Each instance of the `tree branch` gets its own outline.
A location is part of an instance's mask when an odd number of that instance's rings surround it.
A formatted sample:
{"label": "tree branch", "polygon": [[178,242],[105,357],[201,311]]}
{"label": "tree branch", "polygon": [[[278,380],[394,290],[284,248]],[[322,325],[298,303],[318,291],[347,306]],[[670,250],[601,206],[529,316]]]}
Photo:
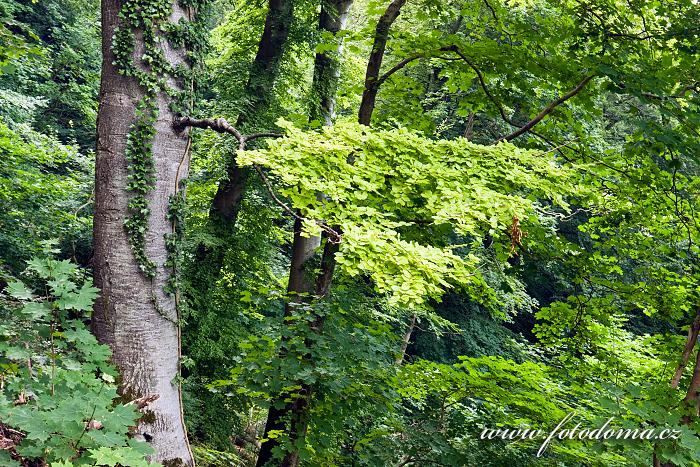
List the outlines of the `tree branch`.
{"label": "tree branch", "polygon": [[510,141],[527,132],[532,128],[557,107],[580,92],[586,85],[590,81],[596,76],[594,75],[588,75],[583,80],[578,83],[576,87],[563,96],[552,102],[536,116],[526,124],[514,132],[506,136],[499,139],[500,140]]}
{"label": "tree branch", "polygon": [[[688,92],[700,92],[700,82],[696,82],[683,86],[677,94],[669,95],[660,95],[647,92],[641,92],[640,95],[649,99],[664,101],[663,100],[679,99],[683,99],[687,97]],[[627,89],[626,83],[615,83],[619,88],[623,89]]]}
{"label": "tree branch", "polygon": [[403,68],[409,63],[418,59],[426,57],[424,54],[419,53],[405,58],[399,62],[386,72],[379,77],[373,85],[377,88],[393,74]]}
{"label": "tree branch", "polygon": [[204,129],[210,129],[222,133],[227,133],[233,135],[239,143],[239,149],[244,150],[247,142],[264,137],[272,137],[277,138],[283,136],[275,133],[257,133],[249,135],[243,135],[224,118],[196,119],[189,117],[180,117],[175,120],[174,125],[180,131],[187,127],[192,127]]}
{"label": "tree branch", "polygon": [[482,0],[490,11],[495,21],[500,22],[495,10],[490,4],[488,0]]}
{"label": "tree branch", "polygon": [[502,118],[505,122],[517,127],[518,125],[514,124],[507,116],[501,104],[492,94],[487,86],[483,75],[477,66],[456,46],[450,46],[443,49],[446,51],[451,51],[455,53],[472,68],[472,70],[476,73],[482,89],[489,99],[497,108]]}
{"label": "tree branch", "polygon": [[483,74],[477,66],[456,46],[448,46],[440,50],[451,51],[457,54],[461,59],[467,63],[477,75],[481,87],[488,98],[496,107],[502,119],[507,123],[515,127],[519,127],[516,131],[504,137],[498,139],[496,142],[504,140],[509,141],[529,131],[546,116],[554,110],[558,106],[579,93],[589,81],[593,79],[596,75],[588,75],[571,91],[552,102],[534,118],[521,127],[513,122],[506,114],[502,105],[490,91],[486,84]]}

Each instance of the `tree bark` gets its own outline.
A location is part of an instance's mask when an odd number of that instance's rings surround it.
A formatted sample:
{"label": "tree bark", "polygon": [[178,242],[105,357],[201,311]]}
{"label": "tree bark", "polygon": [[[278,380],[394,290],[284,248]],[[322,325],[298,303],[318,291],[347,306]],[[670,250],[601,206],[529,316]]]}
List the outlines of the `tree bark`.
{"label": "tree bark", "polygon": [[[317,53],[315,57],[313,82],[312,89],[313,97],[310,115],[310,120],[317,120],[328,126],[332,125],[335,114],[334,110],[336,93],[340,76],[340,63],[339,58],[342,54],[342,42],[338,42],[337,52],[323,53]],[[331,0],[328,5],[323,3],[319,18],[319,30],[336,34],[346,26],[348,12],[353,0]]]}
{"label": "tree bark", "polygon": [[[321,299],[329,293],[335,264],[334,256],[338,248],[337,244],[327,240],[321,262],[321,271],[315,281],[308,270],[308,263],[315,255],[321,243],[321,237],[305,237],[301,235],[302,223],[298,218],[295,223],[288,287],[288,302],[285,308],[285,316],[291,316],[293,304],[313,299]],[[310,120],[319,120],[328,126],[333,123],[335,99],[339,77],[340,65],[339,58],[342,51],[342,43],[338,43],[338,50],[334,53],[316,53],[312,91],[313,97],[310,112]],[[292,401],[281,408],[276,408],[288,395],[282,395],[272,400],[265,428],[265,438],[271,430],[284,430],[289,419],[289,438],[292,445],[297,446],[299,441],[305,438],[308,428],[308,411],[313,388],[303,383]],[[347,0],[333,0],[323,3],[319,19],[319,28],[335,35],[345,27],[348,12],[352,2]],[[273,449],[280,444],[274,439],[268,439],[261,447],[256,466],[264,466],[272,460]],[[299,465],[299,450],[295,449],[285,454],[281,464],[286,467],[295,467]],[[323,327],[324,317],[318,316],[312,324],[312,331],[320,333]]]}
{"label": "tree bark", "polygon": [[406,329],[402,342],[400,355],[396,359],[395,363],[397,366],[402,364],[404,360],[407,349],[416,324],[417,317],[414,313],[411,318],[410,322]]}
{"label": "tree bark", "polygon": [[[178,133],[173,127],[173,114],[169,108],[170,99],[163,92],[156,98],[159,111],[152,147],[156,176],[155,188],[148,196],[151,211],[145,241],[146,254],[157,265],[155,277],[151,280],[140,269],[128,240],[124,225],[128,215],[127,166],[125,150],[130,127],[135,120],[136,105],[145,95],[135,78],[121,76],[113,63],[112,38],[119,21],[118,15],[123,2],[119,0],[102,0],[102,48],[103,56],[97,132],[94,226],[94,268],[95,282],[102,292],[95,305],[92,323],[94,335],[112,348],[112,360],[121,371],[120,392],[126,401],[157,394],[157,399],[150,403],[136,430],[136,436],[149,442],[156,450],[153,460],[173,465],[194,465],[183,420],[180,387],[175,380],[179,373],[180,343],[175,298],[163,292],[171,272],[165,265],[167,256],[165,235],[172,233],[172,226],[167,217],[170,196],[176,193],[178,183],[187,173],[188,136],[186,132]],[[164,46],[165,59],[172,65],[184,64],[184,51]],[[178,2],[173,2],[170,20],[175,23],[189,14]]]}
{"label": "tree bark", "polygon": [[393,0],[379,19],[375,32],[374,42],[367,66],[363,94],[358,116],[358,120],[360,124],[369,126],[375,106],[376,97],[379,87],[378,79],[388,39],[390,28],[398,16],[406,0]]}
{"label": "tree bark", "polygon": [[671,387],[675,389],[678,388],[684,370],[686,366],[691,353],[697,341],[700,330],[700,308],[699,306],[694,319],[689,329],[685,347],[681,357],[681,361],[678,365],[671,382]]}
{"label": "tree bark", "polygon": [[[681,356],[681,360],[676,369],[670,383],[671,388],[677,389],[690,356],[697,341],[700,330],[700,307],[698,307],[695,317],[689,328],[685,346]],[[696,358],[696,362],[691,382],[684,398],[684,402],[688,404],[694,404],[697,408],[698,390],[700,387],[700,369],[697,367],[699,362]],[[672,463],[662,463],[654,451],[652,458],[652,463],[654,467],[674,467]],[[681,420],[683,424],[688,424],[691,418],[685,415]]]}

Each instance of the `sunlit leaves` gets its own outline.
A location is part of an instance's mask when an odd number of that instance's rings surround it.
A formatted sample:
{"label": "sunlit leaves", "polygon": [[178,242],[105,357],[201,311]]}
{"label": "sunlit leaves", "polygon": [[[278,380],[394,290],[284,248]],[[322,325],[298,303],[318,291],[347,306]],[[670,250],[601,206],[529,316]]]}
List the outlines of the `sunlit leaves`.
{"label": "sunlit leaves", "polygon": [[[586,190],[578,184],[577,171],[557,165],[548,154],[521,150],[506,144],[490,147],[479,146],[462,139],[451,141],[429,139],[405,130],[376,131],[350,124],[341,124],[315,132],[303,132],[283,122],[287,130],[287,137],[271,143],[268,151],[249,151],[239,154],[239,163],[268,165],[284,193],[307,218],[322,219],[327,225],[338,225],[343,234],[338,261],[349,275],[370,274],[380,292],[389,294],[394,303],[421,305],[429,298],[437,298],[450,287],[483,285],[475,258],[456,254],[456,248],[467,247],[487,235],[509,242],[508,229],[514,216],[538,225],[538,199],[546,199],[564,209],[568,208],[567,197],[585,194]],[[451,245],[436,235],[440,226],[449,226],[466,240],[466,245]],[[317,201],[317,193],[325,194],[321,201]]]}

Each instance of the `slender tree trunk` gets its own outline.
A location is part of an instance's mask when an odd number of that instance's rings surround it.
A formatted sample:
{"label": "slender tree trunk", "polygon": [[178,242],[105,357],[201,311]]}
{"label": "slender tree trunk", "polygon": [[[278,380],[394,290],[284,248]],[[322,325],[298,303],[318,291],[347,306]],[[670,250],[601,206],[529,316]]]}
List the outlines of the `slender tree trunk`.
{"label": "slender tree trunk", "polygon": [[[239,115],[235,127],[242,132],[247,128],[269,129],[270,123],[264,116],[272,100],[274,85],[278,77],[280,64],[288,37],[293,17],[294,0],[270,0],[263,33],[260,40],[257,53],[252,65],[245,89],[246,105]],[[234,224],[239,211],[242,198],[250,172],[250,168],[239,168],[234,157],[227,165],[227,179],[220,182],[212,204],[211,215],[229,224]]]}
{"label": "slender tree trunk", "polygon": [[473,131],[474,125],[475,113],[471,112],[469,115],[467,120],[463,137],[468,140],[471,140],[473,136]]}
{"label": "slender tree trunk", "polygon": [[391,26],[399,15],[401,9],[407,0],[393,0],[379,19],[376,27],[374,41],[371,53],[369,57],[361,103],[358,115],[359,123],[369,126],[370,124],[375,105],[376,97],[379,87],[378,79]]}
{"label": "slender tree trunk", "polygon": [[[211,235],[220,240],[220,244],[212,245],[200,244],[195,253],[195,259],[189,266],[186,276],[194,293],[188,296],[188,300],[200,307],[208,307],[212,301],[212,293],[219,278],[229,244],[227,240],[232,237],[241,207],[243,198],[252,170],[247,167],[239,167],[234,158],[227,162],[225,179],[220,181],[210,207],[208,225]],[[293,18],[293,10],[294,0],[270,0],[264,28],[245,88],[246,103],[237,118],[235,127],[243,132],[247,128],[267,128],[274,118],[265,118],[273,97],[273,88],[279,74],[279,68]],[[191,320],[188,331],[196,333],[198,322]]]}
{"label": "slender tree trunk", "polygon": [[[700,352],[698,352],[692,377],[684,399],[684,402],[693,409],[693,414],[697,415],[700,408]],[[690,424],[690,416],[686,416],[682,419],[685,424]]]}
{"label": "slender tree trunk", "polygon": [[[310,259],[314,257],[316,250],[320,244],[320,237],[305,237],[301,236],[302,226],[301,220],[296,219],[294,226],[294,236],[287,293],[288,299],[284,314],[285,318],[292,316],[294,305],[311,299],[310,295],[314,293],[312,271],[306,270],[306,266]],[[295,394],[298,398],[292,403],[279,407],[275,406],[283,403],[285,395],[271,401],[271,405],[269,410],[264,432],[266,439],[272,430],[285,431],[287,418],[293,413],[301,410],[301,404],[305,404],[309,394],[309,388],[303,385],[301,390]],[[256,465],[263,466],[272,460],[273,449],[280,444],[275,439],[270,439],[262,444]],[[284,457],[283,465],[298,465],[298,452],[290,452]],[[299,420],[295,420],[290,429],[290,441],[294,442],[294,434],[298,433]],[[286,352],[282,351],[278,358],[285,358]],[[289,325],[289,320],[284,322]]]}
{"label": "slender tree trunk", "polygon": [[[675,371],[670,384],[673,389],[677,389],[688,361],[691,353],[696,344],[700,330],[700,307],[698,307],[695,318],[691,324],[682,354],[681,359]],[[697,356],[692,378],[686,393],[684,400],[685,403],[694,407],[695,414],[698,414],[698,406],[700,397],[698,391],[700,388],[700,351]],[[652,461],[654,467],[674,467],[674,463],[661,463],[654,451]],[[685,416],[680,420],[685,424],[689,424],[691,419],[689,416]]]}
{"label": "slender tree trunk", "polygon": [[[153,460],[173,465],[194,465],[183,420],[180,387],[176,381],[179,371],[180,343],[175,298],[163,292],[171,272],[165,265],[167,257],[165,235],[173,231],[167,216],[170,195],[175,194],[178,182],[187,172],[188,135],[173,130],[173,115],[169,108],[169,98],[162,93],[156,98],[159,111],[152,148],[155,170],[155,188],[148,196],[151,211],[145,241],[146,254],[156,265],[155,277],[151,280],[140,269],[127,237],[124,224],[128,214],[127,165],[125,150],[130,127],[135,119],[135,108],[145,94],[134,78],[120,75],[113,63],[112,38],[119,21],[118,14],[123,2],[119,0],[102,0],[102,48],[103,56],[97,136],[94,230],[94,266],[95,282],[102,294],[94,306],[93,330],[100,341],[109,345],[113,352],[112,360],[119,368],[121,377],[120,388],[123,398],[131,400],[157,394],[157,399],[150,403],[137,428],[137,436],[149,442],[156,450]],[[165,59],[172,65],[184,64],[184,51],[164,47]],[[178,2],[173,2],[170,20],[175,23],[188,15]]]}
{"label": "slender tree trunk", "polygon": [[413,314],[410,321],[403,338],[401,348],[401,353],[397,358],[395,362],[396,365],[400,365],[403,363],[405,356],[410,340],[415,328],[417,317],[415,314]]}
{"label": "slender tree trunk", "polygon": [[[364,92],[358,118],[359,123],[370,126],[378,85],[377,81],[390,29],[406,0],[394,0],[380,18],[376,30],[374,43],[367,67]],[[274,408],[274,404],[289,395],[283,395],[277,400],[272,401],[273,406],[269,412],[265,430],[266,437],[270,430],[284,430],[286,420],[289,420],[289,429],[290,445],[299,446],[307,433],[309,421],[309,407],[313,388],[302,384],[301,389],[296,393],[292,403],[288,404],[281,409]],[[315,293],[317,300],[329,294],[336,263],[335,256],[339,249],[339,244],[326,240],[321,262],[320,272],[316,280]],[[337,73],[337,65],[326,68],[329,62],[322,54],[317,54],[314,81],[319,96],[323,96],[324,88],[321,76],[334,79],[333,83],[337,85],[337,78],[333,78]],[[332,121],[332,112],[336,89],[335,85],[328,96],[332,97],[325,106],[322,97],[317,102],[321,104],[317,109],[318,114],[323,116],[322,120],[326,122]],[[272,459],[272,450],[279,444],[274,440],[268,440],[262,446],[256,467],[262,467]],[[343,28],[345,14],[341,14],[341,8],[350,8],[350,2],[345,1],[334,5],[324,3],[322,9],[331,6],[337,9],[340,20],[326,26],[339,28],[334,33]],[[299,463],[299,451],[298,447],[285,455],[281,465],[285,467],[297,467]],[[319,316],[311,326],[312,331],[319,333],[323,331],[324,317]],[[324,28],[324,18],[333,18],[334,14],[326,15],[322,11],[320,28]],[[292,265],[292,274],[300,269]],[[301,285],[305,282],[294,280]],[[311,116],[315,115],[312,109]],[[290,275],[290,285],[292,280]]]}
{"label": "slender tree trunk", "polygon": [[[297,218],[294,228],[294,237],[288,287],[288,303],[285,309],[285,317],[292,314],[294,304],[310,299],[309,295],[313,294],[315,299],[321,299],[329,293],[335,264],[335,256],[338,246],[327,239],[321,261],[321,271],[315,281],[308,268],[309,261],[314,257],[321,242],[321,237],[305,237],[301,235],[302,223]],[[328,126],[333,123],[335,98],[339,77],[340,65],[339,58],[342,51],[342,43],[339,43],[337,51],[333,53],[317,53],[315,59],[314,74],[312,90],[312,106],[310,113],[310,120],[319,120]],[[303,383],[292,401],[281,408],[276,408],[288,395],[283,395],[272,401],[265,428],[265,438],[271,430],[285,430],[288,420],[290,444],[297,446],[305,438],[309,425],[308,411],[313,388]],[[345,27],[348,12],[352,2],[347,0],[333,0],[323,3],[319,19],[319,28],[335,35]],[[256,466],[264,466],[272,460],[273,449],[280,444],[272,438],[262,444]],[[281,465],[295,467],[299,465],[299,449],[294,449],[284,455]],[[323,330],[324,319],[320,315],[312,324],[312,331],[319,333]]]}
{"label": "slender tree trunk", "polygon": [[698,307],[695,318],[689,329],[685,347],[681,357],[681,361],[678,365],[671,382],[671,387],[675,389],[678,388],[684,370],[686,366],[691,353],[697,341],[700,330],[700,307]]}
{"label": "slender tree trunk", "polygon": [[[328,126],[332,125],[335,114],[335,98],[340,76],[340,62],[339,58],[342,54],[342,42],[339,42],[336,53],[317,53],[315,57],[314,73],[312,91],[313,97],[310,115],[311,120],[318,120]],[[323,5],[319,17],[319,30],[330,32],[334,35],[345,27],[347,15],[353,0],[332,0],[328,6]]]}
{"label": "slender tree trunk", "polygon": [[[243,132],[247,128],[268,128],[271,118],[266,118],[273,95],[273,88],[279,74],[279,68],[293,18],[293,10],[294,0],[270,0],[263,33],[260,40],[256,56],[252,64],[244,92],[246,104],[238,116],[235,127]],[[211,246],[199,245],[194,263],[187,273],[196,295],[188,298],[192,301],[206,304],[210,302],[210,293],[219,276],[223,265],[228,243],[224,239],[230,238],[234,230],[251,171],[249,167],[239,167],[234,157],[226,165],[226,179],[219,182],[209,213],[209,227],[213,236],[223,240],[220,245]]]}
{"label": "slender tree trunk", "polygon": [[[313,237],[304,241],[295,242],[288,289],[290,298],[285,308],[285,317],[292,316],[294,304],[310,300],[320,300],[329,294],[335,266],[335,255],[338,250],[338,244],[326,239],[321,260],[320,271],[314,284],[304,266],[314,255],[317,245]],[[272,400],[265,428],[265,438],[273,430],[288,431],[289,443],[293,446],[298,446],[305,439],[309,423],[309,410],[313,387],[301,382],[300,388],[293,393],[285,393]],[[256,465],[258,467],[269,465],[273,458],[273,451],[280,443],[275,439],[269,439],[262,444]],[[285,467],[298,467],[300,460],[298,447],[285,454],[279,465]],[[323,316],[316,316],[310,327],[312,332],[319,334],[322,332],[325,320]],[[297,226],[301,223],[295,223],[295,240],[299,238]],[[285,358],[286,352],[282,351],[279,358]],[[310,350],[312,343],[307,341],[306,345]],[[314,294],[311,297],[298,294]],[[285,404],[285,399],[293,400]],[[286,429],[289,422],[289,430]]]}

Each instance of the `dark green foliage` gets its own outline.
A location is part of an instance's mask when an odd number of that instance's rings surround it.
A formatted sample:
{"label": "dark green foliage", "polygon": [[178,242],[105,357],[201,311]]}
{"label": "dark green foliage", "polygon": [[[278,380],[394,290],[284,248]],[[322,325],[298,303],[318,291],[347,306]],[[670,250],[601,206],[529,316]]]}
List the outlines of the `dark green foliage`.
{"label": "dark green foliage", "polygon": [[[278,317],[281,310],[279,303],[269,307],[259,294],[280,293],[281,285],[273,279],[284,270],[284,260],[278,249],[282,231],[273,224],[280,212],[269,205],[254,192],[247,196],[230,242],[225,245],[220,244],[224,239],[214,237],[206,230],[209,225],[206,221],[212,184],[199,184],[196,175],[188,187],[188,232],[185,243],[184,267],[182,276],[183,318],[183,353],[186,357],[183,363],[185,380],[183,387],[186,419],[191,436],[215,449],[230,450],[235,437],[245,435],[246,426],[251,422],[249,412],[254,409],[250,401],[236,394],[212,393],[206,387],[214,381],[227,377],[229,370],[240,353],[239,344],[242,338],[251,334],[259,335],[264,333],[265,315]],[[222,271],[215,271],[201,260],[203,253],[213,248],[226,250]]]}
{"label": "dark green foliage", "polygon": [[495,320],[475,303],[457,295],[450,295],[444,299],[443,303],[436,305],[435,310],[440,317],[450,321],[458,326],[458,331],[443,330],[436,329],[429,323],[419,323],[419,329],[415,330],[411,344],[408,349],[408,355],[415,355],[428,360],[443,363],[449,363],[456,362],[459,356],[477,357],[486,355],[499,356],[515,360],[523,359],[524,339],[505,328],[503,323]]}
{"label": "dark green foliage", "polygon": [[40,134],[24,126],[13,131],[0,120],[0,158],[4,161],[0,165],[0,267],[4,266],[14,273],[19,273],[25,261],[40,250],[40,240],[51,236],[59,238],[64,253],[85,261],[89,255],[91,222],[89,204],[91,182],[92,160],[71,147],[62,145],[52,137]]}
{"label": "dark green foliage", "polygon": [[56,242],[43,242],[44,254],[29,261],[25,275],[31,286],[14,279],[6,287],[6,296],[0,295],[0,379],[3,383],[0,392],[0,434],[5,435],[3,449],[0,453],[0,464],[20,467],[19,461],[43,461],[64,467],[75,465],[145,466],[144,454],[151,454],[150,448],[145,444],[129,439],[128,432],[140,415],[135,407],[117,403],[117,389],[115,383],[119,377],[115,368],[108,363],[110,349],[99,343],[87,328],[84,321],[98,292],[77,266],[66,260],[53,260]]}
{"label": "dark green foliage", "polygon": [[26,42],[38,52],[13,60],[11,72],[0,77],[0,115],[11,118],[14,105],[12,97],[33,100],[40,103],[30,121],[37,130],[56,136],[63,143],[77,144],[83,151],[94,149],[99,69],[101,61],[98,12],[99,2],[92,0],[47,1],[35,2],[28,0],[4,0],[0,5],[13,21],[13,28],[33,37]]}

